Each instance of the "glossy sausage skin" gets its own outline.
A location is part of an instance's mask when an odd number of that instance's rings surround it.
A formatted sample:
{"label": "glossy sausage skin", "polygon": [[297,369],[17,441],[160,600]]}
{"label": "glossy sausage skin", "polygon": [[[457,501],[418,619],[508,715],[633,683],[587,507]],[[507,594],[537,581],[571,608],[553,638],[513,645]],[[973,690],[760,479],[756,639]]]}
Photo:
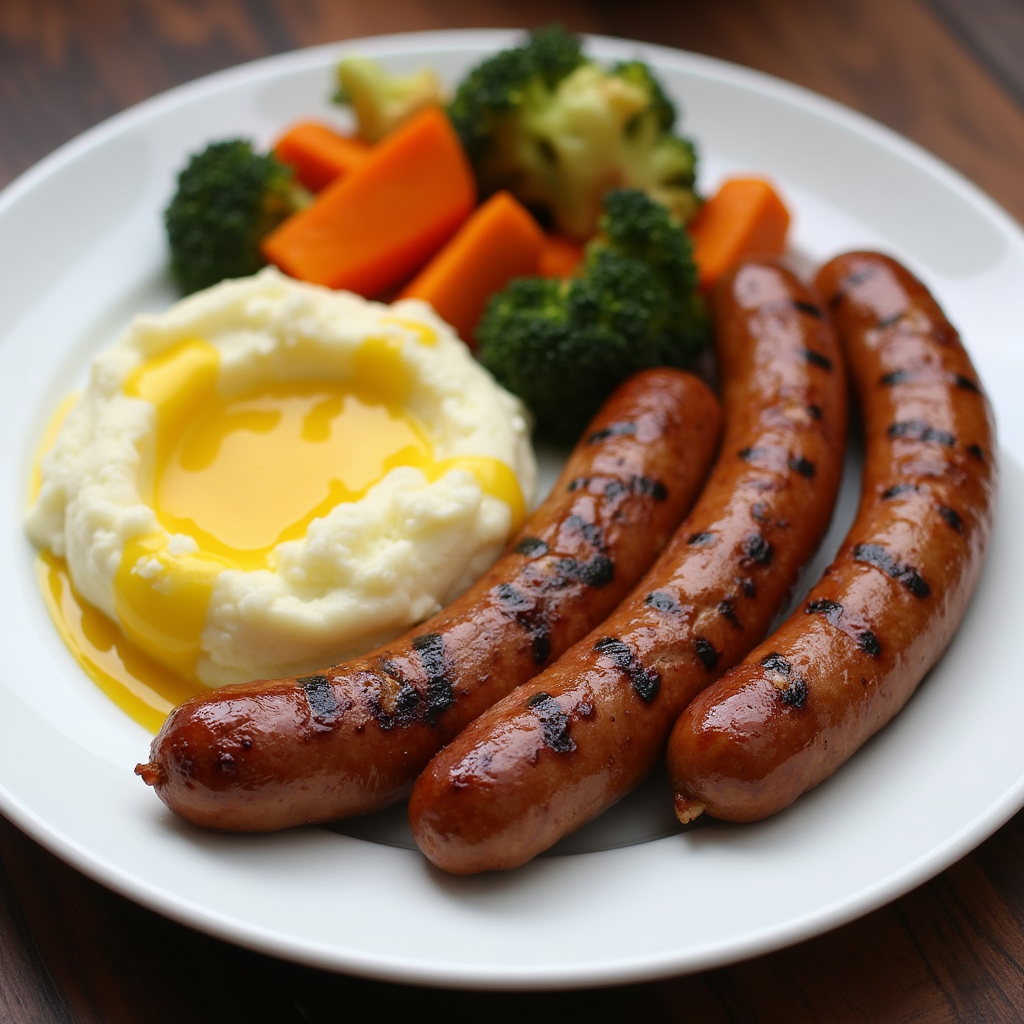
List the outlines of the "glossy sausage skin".
{"label": "glossy sausage skin", "polygon": [[716,292],[714,312],[726,427],[721,453],[701,498],[656,565],[612,616],[547,670],[487,711],[433,759],[416,783],[409,805],[415,840],[433,864],[457,874],[518,867],[634,789],[659,758],[671,726],[687,702],[762,639],[825,531],[838,490],[847,422],[845,373],[835,340],[811,294],[786,270],[771,261],[748,261],[729,276]]}
{"label": "glossy sausage skin", "polygon": [[899,711],[949,643],[978,580],[992,524],[996,477],[996,450],[991,410],[958,336],[922,284],[892,260],[878,254],[852,253],[832,260],[818,273],[819,290],[828,298],[863,415],[866,450],[861,500],[854,524],[826,574],[779,631],[686,709],[671,736],[668,762],[681,821],[704,812],[731,821],[757,820],[780,810],[826,778]]}
{"label": "glossy sausage skin", "polygon": [[190,698],[171,714],[151,746],[151,762],[135,769],[170,808],[194,823],[223,830],[264,831],[335,819],[376,809],[399,799],[434,752],[491,703],[540,670],[605,617],[651,564],[695,499],[716,453],[722,417],[715,396],[697,377],[675,370],[657,369],[633,376],[612,395],[571,455],[549,498],[524,526],[504,556],[477,583],[445,610],[399,639],[355,661],[310,676],[230,686]]}

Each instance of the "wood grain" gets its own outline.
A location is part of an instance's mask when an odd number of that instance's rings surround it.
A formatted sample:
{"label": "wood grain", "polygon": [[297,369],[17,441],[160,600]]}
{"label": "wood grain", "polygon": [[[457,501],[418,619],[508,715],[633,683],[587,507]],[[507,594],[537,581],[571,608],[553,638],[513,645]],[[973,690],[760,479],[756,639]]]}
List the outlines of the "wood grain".
{"label": "wood grain", "polygon": [[784,1024],[1017,1022],[1024,1004],[1024,938],[1020,924],[1024,897],[1024,817],[1023,813],[965,860],[902,899],[849,925],[775,954],[691,976],[597,991],[553,993],[461,993],[376,982],[326,973],[242,950],[158,916],[82,877],[0,819],[0,861],[8,873],[5,898],[13,886],[24,921],[14,951],[37,942],[38,951],[15,963],[5,920],[0,925],[4,970],[0,986],[0,1019],[5,1022],[72,1021],[76,1024],[210,1022],[326,1022],[342,1019],[353,1024],[401,1018],[415,1009],[415,1019],[487,1020],[496,1024],[550,1024],[587,1018],[598,1021],[692,1021],[704,1024],[751,1021]]}
{"label": "wood grain", "polygon": [[1024,104],[1024,4],[1002,0],[974,0],[969,4],[951,0],[927,0],[928,5],[947,25],[958,39],[991,73],[1016,100],[1018,104]]}
{"label": "wood grain", "polygon": [[326,0],[249,0],[42,0],[4,0],[0,5],[0,124],[0,186],[61,143],[117,111],[181,82],[260,56],[327,41],[404,30],[469,27],[511,27],[559,21],[571,28],[671,45],[751,66],[804,86],[858,109],[933,151],[988,192],[1019,220],[1024,218],[1024,110],[920,0],[832,0],[826,5],[813,0],[689,0],[687,4],[655,2],[624,4],[619,0],[596,0],[592,3],[489,0],[398,0],[385,6]]}
{"label": "wood grain", "polygon": [[[698,975],[600,991],[502,994],[436,991],[329,974],[240,949],[153,914],[84,878],[0,818],[0,1020],[5,1024],[133,1022],[287,1022],[415,1020],[568,1021],[820,1022],[1007,1022],[1024,1020],[1024,812],[956,866],[896,902],[831,933],[774,954]],[[558,21],[571,28],[682,47],[758,68],[847,103],[923,144],[971,178],[1024,221],[1024,111],[986,63],[986,47],[960,41],[956,20],[939,19],[922,0],[744,0],[625,4],[618,0],[396,0],[388,5],[322,0],[0,0],[0,186],[54,148],[107,116],[180,82],[250,59],[331,40],[405,30],[468,27],[510,27]],[[986,0],[979,10],[1011,9],[1021,11],[1015,0]]]}

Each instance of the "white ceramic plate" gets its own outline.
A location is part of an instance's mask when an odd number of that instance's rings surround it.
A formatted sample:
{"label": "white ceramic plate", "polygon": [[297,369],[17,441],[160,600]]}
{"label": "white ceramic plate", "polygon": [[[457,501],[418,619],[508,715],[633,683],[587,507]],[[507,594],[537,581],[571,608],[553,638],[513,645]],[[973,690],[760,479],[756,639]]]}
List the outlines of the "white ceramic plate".
{"label": "white ceramic plate", "polygon": [[[541,987],[633,981],[718,965],[797,941],[867,912],[936,874],[983,840],[1024,804],[1024,696],[1017,653],[1019,581],[1024,577],[1024,539],[1012,522],[1024,512],[1024,418],[1014,390],[1024,378],[1024,234],[1000,209],[963,179],[903,139],[828,101],[752,71],[665,49],[603,39],[591,39],[592,52],[605,57],[641,56],[654,64],[684,109],[683,129],[699,139],[705,188],[728,171],[755,171],[773,176],[796,212],[794,256],[806,268],[844,248],[881,247],[903,259],[932,286],[963,334],[998,409],[1003,478],[996,535],[981,588],[951,649],[903,714],[835,777],[784,814],[757,826],[676,829],[656,782],[559,850],[512,874],[464,879],[445,878],[410,849],[400,813],[349,824],[342,833],[310,828],[264,838],[204,834],[176,820],[132,773],[150,738],[93,688],[61,645],[37,591],[32,550],[20,529],[33,451],[51,410],[82,377],[90,357],[138,310],[164,308],[171,300],[159,216],[184,157],[212,138],[246,133],[268,142],[291,118],[328,113],[329,68],[342,50],[377,54],[395,70],[433,64],[452,79],[488,51],[512,40],[508,33],[462,32],[398,36],[315,49],[255,63],[185,86],[122,114],[58,151],[0,195],[0,442],[5,457],[0,489],[0,577],[5,655],[0,673],[0,809],[41,843],[102,883],[166,915],[235,942],[321,967],[404,981],[480,987]],[[833,550],[851,515],[856,486],[850,478],[828,546]]]}

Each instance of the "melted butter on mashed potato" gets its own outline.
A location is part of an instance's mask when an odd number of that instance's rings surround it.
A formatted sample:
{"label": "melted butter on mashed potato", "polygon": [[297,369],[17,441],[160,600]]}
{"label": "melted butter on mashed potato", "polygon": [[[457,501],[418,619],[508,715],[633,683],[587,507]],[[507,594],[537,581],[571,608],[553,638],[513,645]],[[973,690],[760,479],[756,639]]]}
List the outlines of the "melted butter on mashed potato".
{"label": "melted butter on mashed potato", "polygon": [[65,561],[80,597],[119,623],[128,638],[165,666],[209,686],[310,671],[357,655],[421,622],[461,592],[495,560],[532,497],[536,471],[523,410],[473,359],[461,341],[425,304],[410,300],[387,306],[291,280],[272,269],[189,297],[160,316],[139,316],[118,344],[96,357],[88,385],[41,464],[41,489],[26,521],[31,538]]}

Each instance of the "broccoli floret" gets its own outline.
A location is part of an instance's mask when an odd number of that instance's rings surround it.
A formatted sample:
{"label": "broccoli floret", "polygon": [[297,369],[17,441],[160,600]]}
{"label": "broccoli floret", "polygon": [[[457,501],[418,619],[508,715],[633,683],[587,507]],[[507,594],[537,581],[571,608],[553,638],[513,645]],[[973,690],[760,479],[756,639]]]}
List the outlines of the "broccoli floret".
{"label": "broccoli floret", "polygon": [[444,95],[439,77],[432,69],[425,69],[406,76],[394,76],[375,61],[368,58],[353,57],[343,59],[336,68],[337,86],[333,101],[339,104],[351,106],[356,118],[358,136],[371,144],[379,141],[403,121],[427,105],[444,103]]}
{"label": "broccoli floret", "polygon": [[170,249],[172,274],[183,293],[188,294],[226,279],[250,275],[266,264],[259,247],[260,240],[287,217],[310,201],[310,194],[295,182],[292,170],[270,154],[259,154],[248,139],[232,139],[212,143],[193,157],[179,175],[177,190],[163,215]]}
{"label": "broccoli floret", "polygon": [[599,235],[587,245],[581,276],[567,281],[538,278],[518,279],[491,300],[477,330],[481,361],[504,387],[519,395],[534,414],[538,437],[563,444],[574,440],[610,392],[629,374],[644,368],[662,365],[688,367],[707,343],[707,324],[699,294],[689,238],[661,205],[639,190],[616,190],[606,194]]}
{"label": "broccoli floret", "polygon": [[501,51],[474,67],[461,82],[449,106],[449,115],[471,161],[477,164],[484,160],[501,122],[525,104],[532,93],[539,93],[538,100],[551,92],[568,75],[586,62],[578,37],[567,33],[556,26],[531,32],[525,45]]}
{"label": "broccoli floret", "polygon": [[674,128],[677,116],[676,107],[664,91],[660,82],[653,74],[648,65],[641,61],[634,60],[617,64],[612,70],[612,74],[619,76],[644,91],[649,97],[648,108],[641,116],[650,118],[660,132],[670,132]]}
{"label": "broccoli floret", "polygon": [[583,54],[579,38],[556,27],[532,33],[523,46],[499,52],[473,69],[457,88],[448,112],[474,167],[482,195],[504,188],[547,217],[560,232],[582,241],[595,232],[603,194],[611,188],[640,188],[664,204],[682,225],[689,221],[701,203],[695,188],[696,161],[692,142],[673,134],[677,110],[646,63],[630,60],[607,70]]}

